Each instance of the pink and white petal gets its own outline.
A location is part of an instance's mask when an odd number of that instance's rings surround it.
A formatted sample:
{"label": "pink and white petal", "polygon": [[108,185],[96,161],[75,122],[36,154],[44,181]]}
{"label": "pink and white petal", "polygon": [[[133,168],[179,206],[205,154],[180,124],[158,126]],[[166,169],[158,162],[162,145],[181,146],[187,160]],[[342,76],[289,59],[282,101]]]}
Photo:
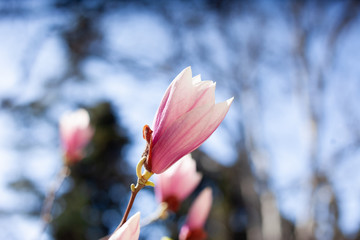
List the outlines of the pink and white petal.
{"label": "pink and white petal", "polygon": [[181,161],[181,164],[178,170],[178,175],[181,179],[173,179],[177,182],[181,182],[181,187],[180,184],[178,186],[182,188],[177,191],[177,196],[181,201],[187,198],[194,190],[198,185],[200,182],[202,178],[202,174],[196,172],[196,163],[194,159],[193,160],[191,156],[192,155],[188,154],[178,161]]}
{"label": "pink and white petal", "polygon": [[193,151],[197,148],[207,139],[208,139],[221,123],[225,117],[232,103],[234,98],[233,97],[223,102],[216,104],[215,105],[212,110],[210,114],[209,114],[204,118],[202,120],[203,127],[201,131],[197,132],[198,136],[197,141],[191,143],[194,148],[189,151],[191,152]]}
{"label": "pink and white petal", "polygon": [[186,102],[186,98],[190,96],[189,93],[191,93],[192,87],[192,76],[191,67],[186,67],[182,72],[177,75],[170,85],[166,91],[155,116],[153,127],[154,132],[153,135],[153,142],[156,142],[164,127],[172,122],[179,116],[185,112],[186,110],[181,107],[176,107],[175,103],[181,102],[182,104]]}
{"label": "pink and white petal", "polygon": [[88,144],[92,137],[94,133],[94,131],[89,125],[87,128],[83,129],[81,129],[79,135],[78,144],[80,148],[83,148]]}
{"label": "pink and white petal", "polygon": [[172,88],[172,84],[171,84],[166,91],[163,97],[159,107],[156,112],[155,117],[153,121],[153,137],[156,136],[157,136],[161,133],[163,126],[164,120],[166,116],[166,110],[168,110],[168,106],[167,103],[169,100],[170,93]]}
{"label": "pink and white petal", "polygon": [[164,172],[163,174],[157,175],[157,180],[155,186],[155,193],[156,197],[159,202],[163,202],[167,197],[171,196],[172,190],[172,185],[171,180],[168,174],[167,176]]}
{"label": "pink and white petal", "polygon": [[175,162],[185,155],[191,152],[200,146],[216,129],[222,121],[227,113],[233,99],[233,98],[224,102],[213,105],[206,105],[196,108],[185,114],[174,122],[164,133],[157,143],[153,145],[152,156],[152,172],[160,174]]}
{"label": "pink and white petal", "polygon": [[156,183],[154,188],[155,196],[158,202],[163,202],[165,198],[166,191],[163,190],[163,185],[166,181],[165,179],[161,179],[163,178],[162,175],[164,174],[159,174],[161,175],[156,175]]}
{"label": "pink and white petal", "polygon": [[183,184],[182,176],[184,175],[182,169],[183,161],[181,158],[177,163],[173,164],[168,170],[161,174],[157,175],[158,176],[157,181],[155,185],[155,195],[157,195],[157,199],[161,202],[165,200],[166,198],[171,196],[178,197],[180,191],[181,193]]}
{"label": "pink and white petal", "polygon": [[114,232],[109,239],[110,240],[137,240],[139,239],[140,229],[140,213],[138,212],[126,221],[124,225]]}
{"label": "pink and white petal", "polygon": [[203,82],[199,82],[194,85],[194,88],[196,91],[197,98],[196,99],[193,103],[189,110],[191,110],[197,107],[199,107],[208,104],[214,104],[215,102],[215,93],[216,83],[215,83],[212,81],[201,81]]}
{"label": "pink and white petal", "polygon": [[84,139],[82,135],[83,134],[81,129],[74,129],[72,136],[68,139],[69,148],[70,147],[71,147],[75,149],[81,148],[83,145]]}
{"label": "pink and white petal", "polygon": [[87,111],[83,109],[80,109],[71,113],[67,113],[62,116],[59,123],[60,127],[60,133],[63,147],[67,151],[74,152],[84,147],[89,141],[93,134],[93,130],[90,125],[90,119],[89,115]]}
{"label": "pink and white petal", "polygon": [[201,82],[201,75],[200,74],[195,76],[192,78],[192,81],[193,85],[199,82]]}
{"label": "pink and white petal", "polygon": [[190,209],[188,215],[186,222],[186,225],[188,225],[190,229],[196,229],[203,228],[203,225],[204,226],[210,211],[212,204],[212,192],[211,188],[208,187],[203,190],[195,200]]}
{"label": "pink and white petal", "polygon": [[179,236],[179,240],[186,240],[186,238],[191,230],[190,229],[188,225],[183,225],[180,231]]}
{"label": "pink and white petal", "polygon": [[93,134],[93,131],[91,127],[87,127],[89,128],[83,129],[78,128],[73,131],[72,135],[67,138],[68,139],[63,140],[63,147],[66,152],[67,157],[74,156],[78,156],[78,158],[81,158],[81,153],[83,149],[87,144],[90,140]]}
{"label": "pink and white petal", "polygon": [[[171,185],[168,191],[168,196],[175,196],[178,200],[182,201],[183,200],[193,191],[200,181],[201,179],[201,175],[197,174],[196,171],[196,165],[194,169],[188,169],[187,165],[190,160],[190,164],[192,164],[193,159],[186,159],[182,158],[169,169],[167,170],[172,170],[172,169],[175,164],[176,170],[169,177],[168,181],[172,184]],[[167,171],[162,174],[167,174],[168,171]]]}
{"label": "pink and white petal", "polygon": [[174,180],[176,177],[178,173],[177,170],[179,165],[177,164],[175,164],[170,167],[169,171],[162,173],[159,178],[162,183],[163,196],[165,200],[168,197],[172,196],[176,197],[176,193],[178,190],[177,188],[178,184],[174,182]]}
{"label": "pink and white petal", "polygon": [[87,111],[83,109],[79,109],[79,110],[72,112],[63,114],[61,118],[59,123],[60,127],[60,132],[62,136],[62,137],[66,138],[72,135],[72,132],[76,129],[83,129],[89,126],[90,120],[90,119],[89,115]]}
{"label": "pink and white petal", "polygon": [[190,175],[183,178],[183,182],[181,191],[177,191],[177,195],[180,201],[182,201],[186,199],[195,189],[199,184],[202,178],[202,174],[198,173],[193,173],[191,177]]}
{"label": "pink and white petal", "polygon": [[157,144],[156,143],[167,128],[172,125],[173,122],[184,114],[196,107],[211,103],[215,103],[215,83],[211,81],[199,81],[199,77],[194,80],[191,76],[191,68],[189,67],[182,71],[176,78],[170,86],[166,93],[157,113],[155,119],[153,126],[154,133],[153,134],[153,144]]}
{"label": "pink and white petal", "polygon": [[151,171],[155,173],[160,174],[182,157],[191,152],[186,150],[193,146],[187,146],[185,149],[181,146],[188,144],[183,141],[190,141],[187,139],[195,139],[192,141],[196,141],[197,136],[196,134],[197,128],[202,128],[201,120],[207,116],[214,106],[210,104],[195,109],[185,114],[174,122],[164,133],[157,143],[153,144],[152,153],[152,167]]}

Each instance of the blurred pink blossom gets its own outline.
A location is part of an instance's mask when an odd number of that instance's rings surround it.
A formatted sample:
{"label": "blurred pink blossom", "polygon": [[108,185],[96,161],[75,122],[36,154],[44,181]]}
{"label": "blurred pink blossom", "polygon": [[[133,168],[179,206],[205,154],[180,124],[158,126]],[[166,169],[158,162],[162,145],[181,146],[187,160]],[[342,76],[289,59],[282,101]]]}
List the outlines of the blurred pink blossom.
{"label": "blurred pink blossom", "polygon": [[92,137],[94,132],[90,124],[90,119],[89,115],[87,111],[83,109],[79,109],[79,110],[69,113],[64,114],[61,118],[59,124],[62,143],[62,147],[64,152],[64,157],[67,164],[71,164],[75,163],[79,161],[83,158],[83,150],[88,143]]}
{"label": "blurred pink blossom", "polygon": [[181,202],[191,194],[194,190],[201,180],[202,176],[201,174],[196,172],[196,163],[189,153],[183,157],[166,171],[158,176],[157,184],[155,186],[155,193],[157,198],[159,202],[163,202],[167,203],[167,208],[172,211],[176,212],[180,206]]}
{"label": "blurred pink blossom", "polygon": [[204,230],[204,226],[211,208],[212,202],[212,192],[211,188],[205,188],[195,200],[190,209],[185,223],[182,227],[180,231],[179,240],[201,240],[206,239],[207,235]]}
{"label": "blurred pink blossom", "polygon": [[117,230],[113,233],[109,239],[110,240],[137,240],[139,239],[140,229],[140,213],[138,212],[129,219]]}
{"label": "blurred pink blossom", "polygon": [[191,67],[185,69],[175,78],[166,91],[155,116],[153,127],[153,131],[146,125],[144,128],[144,138],[148,141],[148,146],[146,151],[147,159],[145,162],[145,166],[148,171],[159,174],[163,172],[183,156],[191,152],[200,146],[216,129],[225,117],[234,98],[231,98],[223,102],[215,104],[215,83],[212,81],[201,81],[200,75],[192,77]]}

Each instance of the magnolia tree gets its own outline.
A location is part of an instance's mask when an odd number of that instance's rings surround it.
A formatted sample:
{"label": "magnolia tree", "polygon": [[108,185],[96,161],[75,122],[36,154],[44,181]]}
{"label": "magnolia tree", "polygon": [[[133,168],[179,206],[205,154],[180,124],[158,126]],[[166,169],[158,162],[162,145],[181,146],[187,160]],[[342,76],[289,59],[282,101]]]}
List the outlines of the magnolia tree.
{"label": "magnolia tree", "polygon": [[[232,98],[220,103],[215,103],[215,83],[211,81],[201,81],[200,75],[192,77],[191,67],[187,67],[175,78],[166,91],[155,116],[152,128],[145,124],[143,130],[143,136],[146,141],[146,147],[136,168],[137,183],[130,186],[131,196],[121,221],[113,233],[100,239],[121,240],[134,240],[139,239],[140,229],[140,212],[128,218],[138,192],[146,186],[155,187],[155,194],[160,206],[160,212],[144,224],[150,224],[159,219],[167,218],[169,212],[177,212],[182,202],[191,194],[201,181],[202,175],[196,171],[196,164],[190,153],[199,147],[217,128],[225,117],[234,98]],[[51,221],[51,210],[55,194],[63,179],[70,174],[70,166],[78,163],[84,156],[84,149],[93,136],[94,130],[90,125],[89,115],[83,108],[72,113],[65,114],[60,121],[60,132],[64,156],[64,167],[59,175],[58,184],[49,194],[45,201],[42,215],[46,226]],[[212,205],[212,191],[210,187],[206,187],[197,197],[190,208],[186,220],[179,233],[179,240],[199,240],[206,239],[207,235],[204,226]],[[155,174],[159,175],[156,186],[150,179]]]}

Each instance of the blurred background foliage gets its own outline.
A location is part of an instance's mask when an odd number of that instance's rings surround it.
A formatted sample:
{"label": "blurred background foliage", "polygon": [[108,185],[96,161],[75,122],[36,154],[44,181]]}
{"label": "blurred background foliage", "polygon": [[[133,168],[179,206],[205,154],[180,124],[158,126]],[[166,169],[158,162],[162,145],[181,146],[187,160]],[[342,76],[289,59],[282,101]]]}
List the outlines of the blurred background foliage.
{"label": "blurred background foliage", "polygon": [[[59,147],[58,120],[62,113],[80,107],[88,109],[96,132],[85,159],[71,168],[71,174],[61,187],[53,209],[53,221],[41,239],[97,239],[113,231],[121,218],[129,197],[129,184],[135,181],[135,165],[145,146],[141,133],[142,125],[150,123],[167,85],[185,67],[191,65],[195,75],[202,72],[202,78],[217,81],[217,96],[221,101],[233,95],[235,100],[226,119],[214,137],[192,155],[204,177],[199,187],[182,206],[179,214],[141,229],[141,239],[158,239],[165,235],[176,239],[191,202],[204,187],[211,186],[214,193],[214,203],[206,228],[210,239],[288,240],[325,239],[360,239],[360,168],[359,155],[360,137],[358,104],[360,93],[360,36],[359,1],[238,1],[226,0],[160,1],[45,0],[41,1],[1,0],[0,5],[0,164],[0,239],[38,239],[42,223],[39,217],[44,198],[62,163]],[[136,198],[135,211],[141,210],[143,219],[157,208],[152,189],[147,189]]]}

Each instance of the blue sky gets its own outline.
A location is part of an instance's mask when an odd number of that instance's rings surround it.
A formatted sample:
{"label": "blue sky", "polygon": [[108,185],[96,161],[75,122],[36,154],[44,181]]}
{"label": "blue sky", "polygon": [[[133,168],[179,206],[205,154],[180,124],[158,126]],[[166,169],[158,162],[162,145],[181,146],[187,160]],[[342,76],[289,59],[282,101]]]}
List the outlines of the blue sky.
{"label": "blue sky", "polygon": [[[233,34],[238,37],[240,47],[245,49],[252,37],[261,43],[263,51],[254,68],[245,50],[235,54],[223,40],[218,16],[210,12],[200,27],[183,32],[181,41],[186,43],[183,49],[184,58],[178,66],[169,68],[164,63],[174,55],[175,46],[180,40],[174,38],[168,23],[154,11],[134,6],[122,9],[115,9],[102,17],[99,26],[104,35],[103,44],[107,60],[94,56],[85,60],[80,67],[87,81],[67,81],[60,89],[43,100],[52,104],[45,120],[30,119],[25,127],[16,120],[17,115],[7,111],[0,111],[0,209],[11,214],[0,217],[0,239],[20,232],[28,232],[29,239],[37,234],[40,224],[38,219],[21,214],[21,209],[33,207],[36,202],[31,196],[10,189],[7,184],[20,176],[26,176],[33,180],[41,191],[45,192],[61,164],[58,135],[55,123],[62,113],[72,109],[79,104],[90,105],[102,100],[110,100],[115,106],[122,123],[129,131],[134,143],[127,151],[127,160],[135,167],[144,146],[141,134],[142,125],[151,123],[162,96],[171,80],[185,67],[192,65],[194,75],[201,74],[203,79],[210,79],[217,82],[217,101],[222,101],[234,95],[233,89],[227,88],[234,62],[239,58],[243,68],[249,68],[249,79],[257,84],[258,98],[250,91],[244,91],[234,102],[224,123],[201,148],[222,164],[229,165],[235,160],[236,152],[233,133],[238,131],[238,121],[244,121],[247,133],[252,136],[256,149],[251,152],[255,174],[268,174],[271,190],[276,194],[278,207],[289,218],[297,222],[306,221],[311,211],[308,207],[311,200],[310,179],[313,170],[310,155],[312,144],[312,127],[307,103],[312,100],[297,91],[299,73],[292,57],[294,46],[295,31],[279,4],[258,4],[266,16],[265,24],[251,13],[234,16],[226,27],[233,30]],[[320,107],[323,114],[321,122],[317,168],[327,173],[340,204],[340,221],[345,232],[352,233],[358,229],[360,221],[360,170],[359,149],[349,149],[341,159],[333,159],[334,153],[352,144],[357,138],[359,112],[357,108],[360,96],[359,66],[360,42],[359,18],[339,38],[331,63],[327,62],[326,40],[330,32],[334,17],[340,16],[342,4],[334,3],[326,8],[323,13],[324,20],[315,25],[318,29],[309,40],[307,52],[311,65],[310,80],[315,78],[312,74],[323,68],[326,84]],[[0,98],[13,98],[18,106],[46,95],[46,83],[63,75],[69,67],[68,55],[63,41],[53,27],[70,25],[73,17],[56,10],[46,15],[46,4],[34,7],[29,5],[33,14],[26,18],[14,16],[0,19],[1,42],[0,47]],[[134,73],[120,62],[125,59],[130,59],[150,71]],[[203,61],[195,50],[200,45],[208,50],[207,61]],[[19,143],[24,138],[32,138],[34,142],[19,152]],[[327,189],[322,189],[318,196],[319,201],[329,202]],[[208,61],[210,61],[226,74],[215,74]],[[174,19],[181,19],[183,11],[173,11]],[[263,30],[259,37],[255,30],[261,26]],[[305,91],[312,86],[305,81]],[[309,11],[310,19],[313,12]]]}

